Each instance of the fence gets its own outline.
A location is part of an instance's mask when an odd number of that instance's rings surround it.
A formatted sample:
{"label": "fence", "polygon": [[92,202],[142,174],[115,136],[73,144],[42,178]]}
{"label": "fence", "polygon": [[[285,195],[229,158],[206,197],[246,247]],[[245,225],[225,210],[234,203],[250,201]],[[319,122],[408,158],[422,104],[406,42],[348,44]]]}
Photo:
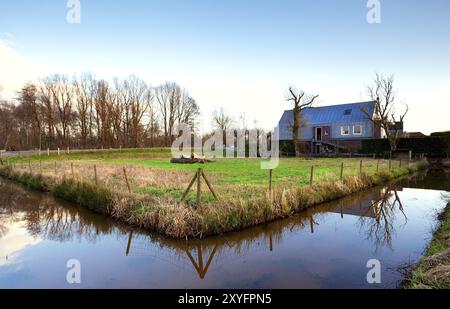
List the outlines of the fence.
{"label": "fence", "polygon": [[[114,166],[114,170],[106,171],[104,166],[99,170],[97,164],[81,164],[77,165],[72,161],[57,160],[53,162],[47,162],[40,159],[34,163],[30,160],[23,159],[18,162],[18,166],[6,157],[6,159],[0,159],[0,165],[8,165],[23,172],[34,174],[47,174],[52,173],[58,178],[66,179],[67,175],[73,180],[89,182],[99,187],[101,186],[110,189],[126,190],[130,194],[134,192],[139,193],[144,187],[138,183],[142,184],[143,180],[131,178],[127,167],[120,167]],[[311,186],[324,181],[344,181],[347,176],[361,175],[365,173],[376,173],[384,171],[390,171],[395,168],[401,168],[409,165],[412,161],[396,160],[383,160],[379,159],[370,161],[360,160],[352,164],[341,162],[334,163],[325,167],[312,163],[308,172],[304,169],[305,175],[303,184]],[[180,201],[185,202],[191,189],[194,187],[195,195],[195,199],[189,198],[195,202],[195,207],[200,207],[202,199],[202,183],[203,181],[215,200],[219,200],[219,196],[215,190],[210,180],[206,175],[204,170],[199,168],[190,180],[188,186],[183,189]],[[276,184],[277,170],[268,170],[267,174],[268,180],[268,192],[271,194],[274,190]],[[184,184],[181,181],[178,189]],[[150,184],[144,184],[144,186],[150,187]]]}

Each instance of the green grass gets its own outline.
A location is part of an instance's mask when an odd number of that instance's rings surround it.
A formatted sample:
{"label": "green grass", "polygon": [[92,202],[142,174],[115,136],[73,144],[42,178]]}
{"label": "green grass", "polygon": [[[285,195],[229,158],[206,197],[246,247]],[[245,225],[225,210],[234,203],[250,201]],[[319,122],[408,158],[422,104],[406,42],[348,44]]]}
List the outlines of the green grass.
{"label": "green grass", "polygon": [[[405,161],[400,169],[398,161],[392,161],[392,169],[389,171],[389,162],[363,158],[363,170],[360,174],[360,159],[344,158],[325,158],[321,159],[281,158],[278,167],[273,170],[273,192],[268,192],[269,172],[260,168],[261,159],[218,159],[206,164],[170,164],[170,153],[168,149],[134,150],[73,153],[38,157],[16,158],[9,161],[16,168],[2,167],[0,173],[9,174],[17,174],[15,179],[23,183],[33,183],[34,178],[39,179],[35,187],[39,190],[39,184],[53,192],[56,196],[85,206],[93,210],[105,212],[118,219],[175,238],[200,237],[233,231],[287,217],[306,208],[356,192],[414,172],[427,166],[415,163],[408,168]],[[217,202],[203,181],[200,207],[196,208],[196,188],[195,184],[183,202],[181,197],[191,179],[199,167],[203,169],[219,197]],[[123,166],[127,167],[133,192],[128,192],[123,173]],[[95,163],[99,176],[99,187],[95,186],[92,170]],[[27,178],[28,162],[31,162],[34,174]],[[314,165],[314,184],[310,187],[310,170]],[[76,175],[72,176],[70,164],[76,164]],[[341,163],[344,163],[344,178],[340,180]],[[55,161],[58,166],[57,172],[53,169]],[[35,173],[42,168],[42,175]]]}
{"label": "green grass", "polygon": [[97,212],[106,213],[111,199],[110,192],[104,188],[98,188],[90,184],[83,183],[77,182],[70,180],[63,180],[62,182],[55,185],[52,189],[52,193],[57,197],[77,204],[88,208]]}
{"label": "green grass", "polygon": [[410,273],[407,288],[427,288],[450,289],[450,201],[445,210],[440,216],[440,228],[433,234],[433,238],[422,259]]}
{"label": "green grass", "polygon": [[[219,184],[263,184],[267,183],[268,175],[268,171],[260,168],[261,159],[218,159],[211,163],[203,164],[171,164],[167,158],[147,159],[120,159],[110,158],[103,161],[107,163],[122,165],[138,165],[158,169],[170,169],[174,170],[195,172],[198,168],[202,168],[208,174],[214,174],[219,175]],[[340,176],[340,163],[344,162],[344,176],[359,175],[359,159],[321,159],[307,160],[295,158],[281,158],[278,167],[274,170],[273,177],[273,181],[275,184],[279,183],[296,185],[304,185],[309,184],[311,166],[314,166],[314,173],[316,180],[327,178],[327,180],[338,180]],[[370,174],[375,173],[377,161],[370,159],[363,159],[363,172]],[[383,161],[381,167],[383,169],[388,170],[388,161]],[[393,164],[400,164],[396,162]]]}
{"label": "green grass", "polygon": [[[92,152],[66,154],[61,152],[60,157],[55,154],[29,157],[25,158],[15,158],[10,161],[17,164],[25,163],[29,161],[34,162],[72,161],[82,164],[104,164],[136,166],[140,166],[160,170],[169,170],[189,172],[193,174],[198,168],[202,168],[207,175],[216,175],[217,184],[230,185],[236,184],[249,185],[257,185],[266,184],[268,180],[268,171],[260,168],[261,159],[240,159],[236,158],[226,159],[215,159],[214,162],[203,164],[170,164],[170,149],[164,148],[156,149],[145,149],[133,150]],[[311,166],[314,165],[314,177],[317,183],[323,180],[331,181],[340,179],[340,165],[344,162],[344,177],[358,175],[360,159],[344,158],[329,158],[308,160],[296,158],[281,158],[278,166],[273,172],[273,183],[285,186],[300,186],[309,184]],[[377,160],[363,158],[363,171],[368,174],[374,174],[376,170]],[[388,161],[381,160],[380,171],[388,169]],[[392,169],[397,169],[400,161],[392,161]],[[406,168],[406,162],[403,162],[403,168]]]}

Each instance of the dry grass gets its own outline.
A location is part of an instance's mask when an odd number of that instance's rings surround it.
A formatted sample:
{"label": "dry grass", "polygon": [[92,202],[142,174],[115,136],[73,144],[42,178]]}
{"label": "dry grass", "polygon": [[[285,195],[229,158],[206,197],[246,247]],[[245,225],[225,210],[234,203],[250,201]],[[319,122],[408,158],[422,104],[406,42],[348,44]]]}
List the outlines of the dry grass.
{"label": "dry grass", "polygon": [[[198,238],[237,230],[286,217],[315,205],[338,198],[413,172],[422,167],[420,162],[409,167],[395,168],[390,172],[384,169],[376,173],[372,162],[372,171],[367,164],[367,172],[360,175],[346,175],[343,181],[337,181],[336,173],[326,170],[317,177],[316,183],[312,186],[299,185],[295,182],[286,183],[279,180],[271,193],[266,183],[221,183],[221,174],[211,172],[208,176],[219,196],[219,201],[214,200],[206,185],[202,184],[202,194],[201,207],[195,210],[195,194],[194,189],[188,196],[186,202],[180,202],[180,196],[194,175],[190,170],[152,168],[138,165],[126,166],[128,176],[133,192],[128,192],[122,165],[86,160],[74,161],[50,161],[27,163],[18,161],[14,167],[0,167],[0,174],[26,184],[35,189],[42,190],[50,190],[57,196],[85,206],[96,211],[106,213],[119,220],[160,233],[173,238]],[[98,188],[95,184],[94,164],[97,168]],[[334,168],[337,162],[324,161]],[[309,177],[307,172],[300,177]],[[355,160],[355,167],[360,162]]]}
{"label": "dry grass", "polygon": [[438,230],[434,233],[433,238],[422,259],[407,276],[405,284],[405,288],[422,289],[429,289],[433,288],[442,289],[450,289],[450,203],[449,203],[443,213],[439,216],[440,226]]}

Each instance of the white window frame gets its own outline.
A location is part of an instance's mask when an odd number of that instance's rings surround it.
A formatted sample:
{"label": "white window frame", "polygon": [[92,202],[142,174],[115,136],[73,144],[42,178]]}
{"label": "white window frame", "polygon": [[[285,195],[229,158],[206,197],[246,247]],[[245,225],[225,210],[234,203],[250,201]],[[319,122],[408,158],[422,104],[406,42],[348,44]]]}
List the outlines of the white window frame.
{"label": "white window frame", "polygon": [[[350,126],[341,126],[341,134],[342,136],[346,136],[350,135]],[[344,133],[345,129],[346,127],[347,129],[346,128],[347,133]]]}
{"label": "white window frame", "polygon": [[[363,126],[361,125],[354,125],[353,128],[353,135],[355,135],[359,136],[363,134]],[[360,128],[360,132],[358,133],[355,132],[355,128],[358,127]]]}

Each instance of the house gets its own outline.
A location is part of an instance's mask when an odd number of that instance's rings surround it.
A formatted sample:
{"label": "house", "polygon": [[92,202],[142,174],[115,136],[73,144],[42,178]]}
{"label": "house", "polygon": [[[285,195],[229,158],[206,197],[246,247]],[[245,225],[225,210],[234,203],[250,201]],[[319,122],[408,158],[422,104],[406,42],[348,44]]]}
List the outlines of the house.
{"label": "house", "polygon": [[403,137],[408,138],[425,138],[428,136],[426,135],[421,132],[404,132]]}
{"label": "house", "polygon": [[[309,153],[316,154],[338,152],[357,152],[361,147],[361,140],[366,139],[370,139],[381,138],[381,128],[369,119],[366,112],[370,115],[374,115],[375,105],[375,101],[364,102],[317,107],[310,107],[303,110],[300,115],[300,136],[301,146],[304,152]],[[279,121],[280,143],[292,142],[293,110],[286,110]]]}

